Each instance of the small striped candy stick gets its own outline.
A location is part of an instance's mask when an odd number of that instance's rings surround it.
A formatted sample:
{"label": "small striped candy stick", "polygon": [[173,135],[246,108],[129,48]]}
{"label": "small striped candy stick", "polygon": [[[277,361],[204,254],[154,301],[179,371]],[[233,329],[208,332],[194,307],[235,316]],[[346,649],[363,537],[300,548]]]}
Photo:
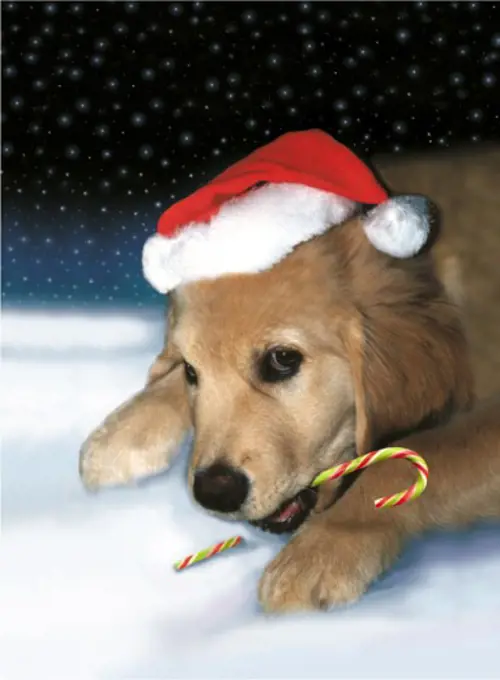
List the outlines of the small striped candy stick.
{"label": "small striped candy stick", "polygon": [[398,506],[417,498],[422,494],[427,485],[429,470],[426,461],[416,453],[408,449],[399,447],[389,447],[366,454],[331,468],[319,474],[312,482],[313,487],[318,486],[323,483],[339,478],[379,462],[391,459],[402,459],[410,461],[417,469],[418,479],[412,486],[405,490],[388,496],[376,499],[374,503],[377,509]]}
{"label": "small striped candy stick", "polygon": [[194,564],[212,557],[222,552],[232,548],[240,544],[243,539],[241,536],[235,536],[218,543],[206,549],[200,551],[188,556],[181,560],[175,562],[173,566],[176,571],[180,571]]}

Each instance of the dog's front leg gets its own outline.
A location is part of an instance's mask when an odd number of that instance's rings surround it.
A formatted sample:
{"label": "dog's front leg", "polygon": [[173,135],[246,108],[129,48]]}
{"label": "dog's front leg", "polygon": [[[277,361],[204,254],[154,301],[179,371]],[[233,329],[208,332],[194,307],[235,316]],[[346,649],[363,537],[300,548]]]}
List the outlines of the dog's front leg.
{"label": "dog's front leg", "polygon": [[396,559],[403,544],[404,534],[396,521],[387,521],[388,516],[371,522],[366,521],[356,512],[349,518],[343,518],[332,509],[311,517],[302,529],[266,568],[259,586],[259,601],[266,612],[283,612],[301,610],[326,609],[355,601],[363,594],[371,583]]}
{"label": "dog's front leg", "polygon": [[500,402],[494,399],[468,414],[460,416],[449,425],[408,438],[401,444],[417,451],[425,457],[430,467],[429,485],[421,498],[400,507],[378,510],[373,505],[374,498],[391,494],[409,487],[414,479],[414,470],[404,461],[391,461],[366,469],[352,487],[337,503],[321,513],[313,515],[284,549],[266,568],[259,587],[260,602],[265,610],[278,612],[324,608],[356,601],[377,577],[393,563],[409,538],[434,527],[451,528],[463,526],[485,518],[500,519]]}
{"label": "dog's front leg", "polygon": [[113,411],[88,437],[81,448],[79,462],[80,477],[87,489],[96,489],[103,486],[125,484],[139,478],[157,473],[167,468],[192,428],[182,364],[168,372],[169,364],[163,365],[161,357],[155,363],[150,373],[150,383],[140,392]]}

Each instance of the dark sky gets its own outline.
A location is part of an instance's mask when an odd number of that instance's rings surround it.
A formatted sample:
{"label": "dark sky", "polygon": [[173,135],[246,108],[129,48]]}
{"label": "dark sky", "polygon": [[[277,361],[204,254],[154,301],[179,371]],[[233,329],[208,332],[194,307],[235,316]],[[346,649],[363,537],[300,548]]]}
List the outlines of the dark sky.
{"label": "dark sky", "polygon": [[64,303],[76,305],[105,302],[147,304],[159,298],[142,279],[139,257],[144,239],[152,232],[162,211],[238,158],[286,131],[321,127],[364,157],[379,151],[399,152],[498,138],[500,126],[498,92],[500,73],[500,6],[496,3],[382,3],[203,2],[183,3],[153,2],[8,3],[3,3],[3,295],[6,302]]}

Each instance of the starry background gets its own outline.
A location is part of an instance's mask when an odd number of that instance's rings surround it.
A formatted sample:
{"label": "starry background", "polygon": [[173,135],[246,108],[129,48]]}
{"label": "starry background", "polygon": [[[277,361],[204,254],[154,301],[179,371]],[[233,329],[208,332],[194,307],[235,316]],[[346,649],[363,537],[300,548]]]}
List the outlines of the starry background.
{"label": "starry background", "polygon": [[286,131],[321,127],[365,158],[376,152],[399,153],[491,139],[499,137],[500,4],[483,2],[437,3],[209,2],[95,2],[23,3],[3,2],[3,67],[2,153],[3,169],[2,292],[4,305],[145,306],[160,304],[163,300],[141,277],[140,249],[164,209],[197,188],[229,164]]}

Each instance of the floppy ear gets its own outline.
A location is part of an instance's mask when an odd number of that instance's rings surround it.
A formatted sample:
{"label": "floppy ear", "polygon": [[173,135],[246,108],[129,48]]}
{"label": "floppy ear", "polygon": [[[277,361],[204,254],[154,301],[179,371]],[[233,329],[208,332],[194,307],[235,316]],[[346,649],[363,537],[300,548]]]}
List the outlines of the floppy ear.
{"label": "floppy ear", "polygon": [[192,428],[183,367],[180,358],[167,343],[166,349],[156,358],[149,372],[146,387],[111,413],[96,430],[91,433],[81,448],[79,470],[82,481],[87,488],[94,489],[102,486],[123,484],[160,472],[168,467]]}
{"label": "floppy ear", "polygon": [[409,260],[394,259],[379,253],[351,226],[348,265],[350,284],[356,313],[349,323],[344,341],[351,366],[355,391],[357,419],[356,440],[358,454],[386,445],[412,431],[429,427],[445,420],[456,410],[468,408],[474,397],[467,345],[456,307],[447,297],[444,286],[437,278],[430,253],[423,253]]}

